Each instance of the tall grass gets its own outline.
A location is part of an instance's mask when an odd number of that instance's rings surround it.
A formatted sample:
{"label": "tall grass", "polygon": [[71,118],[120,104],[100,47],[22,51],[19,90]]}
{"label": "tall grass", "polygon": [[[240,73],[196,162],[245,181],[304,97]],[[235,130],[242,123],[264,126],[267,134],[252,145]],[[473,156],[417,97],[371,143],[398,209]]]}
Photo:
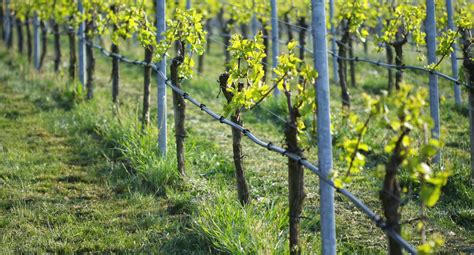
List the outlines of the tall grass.
{"label": "tall grass", "polygon": [[217,188],[212,197],[202,201],[197,210],[196,215],[193,216],[194,220],[194,229],[201,235],[211,243],[213,247],[219,251],[231,254],[288,254],[287,233],[288,217],[286,208],[278,205],[272,204],[266,208],[255,201],[243,207],[235,198],[234,193]]}
{"label": "tall grass", "polygon": [[159,155],[159,151],[157,145],[157,140],[158,132],[156,128],[147,128],[143,131],[138,122],[138,114],[129,112],[126,116],[120,115],[120,121],[101,121],[96,130],[99,134],[111,148],[117,152],[117,159],[123,162],[130,171],[139,175],[143,181],[157,192],[165,192],[166,186],[176,184],[181,180],[177,171],[176,161],[173,155],[172,151],[164,158]]}
{"label": "tall grass", "polygon": [[103,109],[103,105],[111,105],[106,102],[104,97],[97,97],[96,99],[86,104],[78,104],[73,107],[70,112],[62,118],[56,120],[52,128],[58,132],[67,132],[76,136],[91,135],[99,139],[105,148],[100,148],[107,157],[119,162],[124,166],[121,170],[127,171],[127,174],[119,173],[125,176],[135,175],[138,179],[139,183],[154,193],[164,193],[167,187],[178,183],[180,178],[176,170],[176,161],[171,150],[165,159],[161,157],[156,143],[158,132],[157,128],[151,127],[142,130],[139,120],[139,115],[137,111],[124,111],[119,114],[114,114],[112,107]]}

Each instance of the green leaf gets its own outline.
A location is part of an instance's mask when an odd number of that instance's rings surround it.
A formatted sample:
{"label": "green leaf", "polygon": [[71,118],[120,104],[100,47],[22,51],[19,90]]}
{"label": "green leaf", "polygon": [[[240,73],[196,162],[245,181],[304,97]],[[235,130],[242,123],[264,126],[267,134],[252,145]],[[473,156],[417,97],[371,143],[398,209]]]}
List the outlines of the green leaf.
{"label": "green leaf", "polygon": [[441,193],[441,186],[436,186],[429,184],[424,184],[421,189],[420,196],[424,204],[429,207],[433,207],[436,204],[440,197]]}
{"label": "green leaf", "polygon": [[289,42],[287,46],[289,51],[291,51],[297,46],[297,42],[294,40],[293,40]]}

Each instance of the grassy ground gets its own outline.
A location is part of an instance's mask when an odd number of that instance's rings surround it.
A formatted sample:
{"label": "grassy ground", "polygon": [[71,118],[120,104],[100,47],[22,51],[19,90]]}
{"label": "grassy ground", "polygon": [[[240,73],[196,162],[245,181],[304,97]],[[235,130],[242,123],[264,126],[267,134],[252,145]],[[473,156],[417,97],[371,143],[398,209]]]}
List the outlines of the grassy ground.
{"label": "grassy ground", "polygon": [[[78,117],[76,112],[65,111],[59,98],[48,96],[50,92],[41,92],[41,88],[51,88],[52,82],[29,82],[17,76],[18,67],[11,62],[12,66],[2,62],[2,69],[13,71],[1,73],[0,100],[0,154],[0,240],[1,244],[0,253],[75,252],[99,251],[106,252],[157,252],[163,249],[171,253],[179,248],[180,252],[186,253],[186,249],[208,251],[206,246],[198,247],[202,242],[190,242],[199,238],[187,230],[186,223],[181,221],[182,216],[171,211],[168,199],[140,189],[139,184],[134,184],[133,175],[119,175],[117,169],[122,167],[108,160],[99,137],[81,123],[75,123]],[[69,125],[81,126],[80,130],[71,130]],[[2,51],[2,60],[6,57]]]}
{"label": "grassy ground", "polygon": [[[265,253],[287,253],[287,215],[286,160],[244,140],[245,163],[252,201],[247,207],[241,207],[236,200],[232,161],[231,133],[229,128],[211,120],[198,109],[188,107],[186,153],[187,177],[181,181],[175,173],[173,130],[170,124],[169,156],[164,161],[156,156],[156,129],[150,128],[145,135],[141,132],[139,121],[142,85],[141,68],[121,66],[121,104],[119,114],[115,114],[111,106],[109,78],[110,60],[98,56],[96,99],[84,103],[65,89],[69,84],[64,74],[53,74],[51,56],[46,59],[45,71],[37,74],[22,57],[1,47],[0,54],[0,159],[0,253],[45,252],[79,252],[92,251],[105,252],[202,253]],[[442,101],[443,136],[446,147],[443,151],[443,165],[451,167],[454,173],[438,206],[429,210],[428,233],[440,232],[446,240],[444,252],[468,252],[473,246],[474,194],[469,177],[469,154],[467,109],[453,106],[449,82],[440,81],[442,95],[447,99]],[[384,234],[342,197],[336,196],[338,250],[342,253],[383,254],[387,248]],[[215,99],[218,94],[217,77],[223,69],[220,46],[215,43],[206,63],[206,71],[185,85],[187,91],[214,109],[221,110],[223,98]],[[270,101],[254,112],[244,114],[245,124],[258,135],[281,145],[285,112],[281,102]],[[317,253],[320,249],[318,203],[318,179],[308,172],[306,179],[307,197],[302,219],[302,236],[305,253]],[[375,94],[385,87],[384,70],[361,64],[357,66],[358,88],[351,88],[354,100],[354,110],[359,111],[361,104],[360,95],[364,90]],[[380,214],[378,198],[380,180],[369,171],[348,188]],[[333,85],[333,120],[337,135],[342,133],[342,118],[340,114],[339,89]],[[405,220],[416,217],[416,190],[407,195],[403,211]],[[427,79],[420,74],[406,73],[406,81],[423,87]],[[384,142],[376,130],[371,130],[371,146],[381,146]],[[405,224],[406,238],[416,243],[418,239],[413,232],[414,224]],[[140,57],[143,53],[125,45],[126,55]],[[341,169],[343,165],[335,149],[335,169]],[[316,160],[314,148],[305,153],[308,158]],[[169,99],[168,123],[174,123]]]}

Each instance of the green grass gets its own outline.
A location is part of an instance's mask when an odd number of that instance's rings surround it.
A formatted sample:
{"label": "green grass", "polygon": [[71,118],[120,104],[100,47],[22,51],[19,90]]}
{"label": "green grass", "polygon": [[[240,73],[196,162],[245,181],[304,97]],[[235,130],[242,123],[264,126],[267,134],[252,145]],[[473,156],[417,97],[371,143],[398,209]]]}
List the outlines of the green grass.
{"label": "green grass", "polygon": [[[65,74],[56,75],[52,71],[51,55],[46,58],[45,71],[37,74],[23,58],[1,47],[0,55],[0,167],[0,253],[67,252],[153,253],[186,254],[190,253],[271,254],[288,253],[286,159],[243,139],[244,161],[252,199],[248,206],[243,207],[237,202],[232,161],[231,130],[208,117],[195,107],[188,107],[186,125],[188,136],[186,143],[187,176],[180,178],[176,173],[171,95],[168,90],[169,151],[166,159],[161,159],[156,148],[157,130],[152,126],[143,133],[139,123],[142,85],[142,68],[121,65],[120,113],[115,114],[111,104],[109,73],[111,60],[97,55],[96,97],[93,101],[73,100]],[[467,109],[453,106],[450,83],[440,80],[440,89],[446,99],[441,104],[444,148],[442,156],[444,166],[452,168],[453,174],[437,207],[429,210],[428,233],[440,232],[445,238],[444,252],[459,252],[473,246],[473,214],[474,194],[469,176],[470,171]],[[368,219],[341,196],[336,196],[336,212],[338,251],[344,254],[385,254],[387,238]],[[220,45],[214,44],[206,60],[205,73],[186,83],[185,90],[212,108],[221,113],[223,100],[216,81],[223,69]],[[253,112],[244,112],[244,124],[257,135],[282,146],[286,107],[280,100],[269,100]],[[318,178],[313,174],[306,172],[306,198],[302,219],[302,241],[305,253],[312,254],[320,251],[320,236]],[[354,111],[360,111],[362,106],[360,94],[365,91],[376,94],[386,87],[385,69],[357,63],[358,88],[351,88]],[[349,189],[380,214],[378,195],[381,180],[369,169]],[[336,141],[345,135],[344,120],[341,114],[338,86],[331,86],[333,122]],[[416,217],[416,193],[413,189],[406,197],[403,221]],[[368,132],[370,146],[383,147],[385,134],[373,129]],[[426,86],[426,76],[405,72],[405,80],[416,85]],[[122,51],[128,56],[141,57],[143,53],[131,46]],[[317,148],[307,148],[306,157],[316,162]],[[344,171],[342,162],[338,160],[339,148],[335,148],[335,169]],[[385,158],[371,154],[371,166],[383,162]],[[413,226],[409,224],[403,226],[407,233],[412,232]],[[419,238],[412,236],[410,240],[417,244]],[[156,98],[152,96],[152,105],[156,106]],[[415,61],[408,56],[406,62]],[[157,95],[153,85],[152,95]],[[153,107],[152,116],[157,112]]]}
{"label": "green grass", "polygon": [[[115,162],[107,157],[122,150],[114,147],[109,149],[107,139],[112,137],[100,137],[97,132],[99,127],[112,131],[115,127],[109,127],[97,122],[99,115],[91,114],[91,110],[97,111],[94,104],[80,104],[69,111],[64,108],[60,100],[53,99],[55,91],[37,95],[44,89],[52,89],[53,83],[40,80],[28,82],[17,78],[18,73],[32,77],[24,72],[17,73],[15,69],[11,73],[2,72],[0,91],[0,154],[0,220],[1,244],[0,253],[85,252],[128,252],[139,253],[144,252],[175,253],[178,246],[180,252],[193,251],[207,253],[209,249],[206,243],[197,235],[190,231],[190,221],[175,215],[168,208],[175,206],[173,200],[158,196],[154,192],[157,186],[143,187],[143,182],[156,184],[160,181],[169,181],[162,178],[161,174],[151,173],[138,177],[130,172],[119,157]],[[132,129],[123,128],[121,134],[133,136],[137,134]],[[125,152],[122,157],[131,155],[135,158],[134,152]],[[1,62],[3,70],[13,67]],[[159,163],[155,162],[150,168],[155,168]],[[132,166],[136,164],[143,164],[133,161]]]}

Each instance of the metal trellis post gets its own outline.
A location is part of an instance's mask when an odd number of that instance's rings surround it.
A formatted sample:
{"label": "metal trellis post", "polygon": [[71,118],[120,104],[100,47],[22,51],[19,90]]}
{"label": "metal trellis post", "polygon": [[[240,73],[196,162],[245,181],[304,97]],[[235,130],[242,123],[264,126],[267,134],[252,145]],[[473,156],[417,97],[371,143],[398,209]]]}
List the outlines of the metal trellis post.
{"label": "metal trellis post", "polygon": [[[330,129],[330,102],[329,79],[326,27],[325,0],[312,0],[312,26],[313,48],[313,57],[315,69],[319,74],[315,84],[318,104],[317,114],[318,118],[317,126],[318,136],[318,147],[319,169],[323,176],[329,177],[332,170],[332,139]],[[320,180],[320,210],[321,226],[322,254],[327,255],[331,255],[336,254],[336,243],[334,205],[334,189],[326,182]]]}
{"label": "metal trellis post", "polygon": [[[79,60],[78,58],[79,70],[78,72],[79,76],[79,80],[83,88],[84,89],[85,89],[86,71],[86,65],[85,44],[85,23],[86,22],[82,21],[79,26],[78,33],[78,54]],[[78,0],[78,10],[82,15],[84,12],[82,0]]]}
{"label": "metal trellis post", "polygon": [[[252,37],[255,37],[258,32],[258,21],[255,12],[253,12],[250,22],[251,31],[252,33]],[[255,4],[256,6],[255,0],[253,0],[252,3],[252,4],[254,11],[255,11]]]}
{"label": "metal trellis post", "polygon": [[[453,50],[451,53],[452,71],[453,78],[458,79],[458,64],[456,56],[457,48],[457,46],[455,42],[452,44]],[[453,20],[453,11],[452,0],[446,0],[446,4],[448,23],[448,28],[451,30],[455,31],[455,26]],[[462,100],[461,97],[461,92],[460,87],[458,83],[454,82],[453,84],[454,88],[455,101],[456,105],[461,105]]]}
{"label": "metal trellis post", "polygon": [[[279,28],[277,12],[277,5],[276,0],[270,0],[271,9],[271,13],[272,39],[272,64],[273,68],[276,68],[278,64],[279,46]],[[276,87],[273,94],[277,96],[280,95],[280,91]]]}
{"label": "metal trellis post", "polygon": [[[428,64],[436,64],[437,60],[436,53],[436,32],[435,11],[435,7],[434,0],[426,0],[426,18],[425,22],[426,34],[426,38],[428,54]],[[432,137],[439,140],[440,134],[439,104],[438,78],[435,73],[430,73],[429,78],[430,109],[431,115],[434,122],[434,126],[432,130]],[[433,161],[437,163],[440,161],[440,153],[439,150]]]}
{"label": "metal trellis post", "polygon": [[[329,8],[330,20],[331,41],[331,51],[335,53],[337,52],[336,49],[336,33],[334,23],[334,8],[335,10],[334,4],[334,0],[330,0],[329,2],[330,4]],[[333,63],[333,71],[334,81],[336,85],[339,81],[338,74],[338,69],[337,58],[334,54],[332,59]]]}
{"label": "metal trellis post", "polygon": [[[136,46],[138,45],[138,41],[137,32],[134,32],[132,36],[133,45]],[[137,0],[134,0],[134,5],[137,5]]]}
{"label": "metal trellis post", "polygon": [[[324,182],[334,189],[340,194],[346,198],[357,208],[361,211],[379,228],[396,241],[410,254],[416,254],[416,249],[405,240],[389,225],[378,215],[373,211],[358,198],[346,189],[341,188],[337,188],[327,175],[322,173],[319,168],[304,158],[288,151],[282,147],[276,146],[271,142],[267,142],[256,136],[249,130],[236,123],[229,120],[213,111],[184,91],[170,83],[167,79],[165,74],[161,72],[159,67],[155,64],[151,64],[152,69],[165,80],[165,84],[182,97],[196,107],[207,114],[213,119],[218,121],[223,124],[230,126],[239,130],[240,132],[254,143],[269,150],[280,154],[296,161],[312,172],[319,176],[321,182]],[[138,60],[132,60],[122,55],[113,53],[106,50],[102,47],[89,42],[91,46],[98,49],[106,56],[119,58],[122,62],[135,65],[149,66],[149,63]],[[327,91],[329,86],[328,79],[327,62],[327,55],[326,58],[326,73],[326,79],[325,77]],[[326,96],[329,100],[329,95]]]}
{"label": "metal trellis post", "polygon": [[[157,77],[158,84],[157,101],[157,112],[158,137],[158,145],[159,151],[162,156],[165,156],[167,152],[167,121],[166,116],[167,114],[166,94],[166,79],[159,74]],[[157,2],[156,6],[157,34],[157,40],[160,41],[165,38],[161,35],[166,29],[166,0],[156,0]],[[160,71],[166,75],[166,58],[164,55],[162,59],[158,64]]]}
{"label": "metal trellis post", "polygon": [[10,6],[10,1],[8,0],[6,1],[5,2],[5,9],[3,10],[5,15],[4,16],[4,21],[3,26],[4,32],[3,37],[4,35],[4,41],[7,42],[8,42],[9,38],[11,35],[10,26],[11,18],[11,14],[9,6]]}

